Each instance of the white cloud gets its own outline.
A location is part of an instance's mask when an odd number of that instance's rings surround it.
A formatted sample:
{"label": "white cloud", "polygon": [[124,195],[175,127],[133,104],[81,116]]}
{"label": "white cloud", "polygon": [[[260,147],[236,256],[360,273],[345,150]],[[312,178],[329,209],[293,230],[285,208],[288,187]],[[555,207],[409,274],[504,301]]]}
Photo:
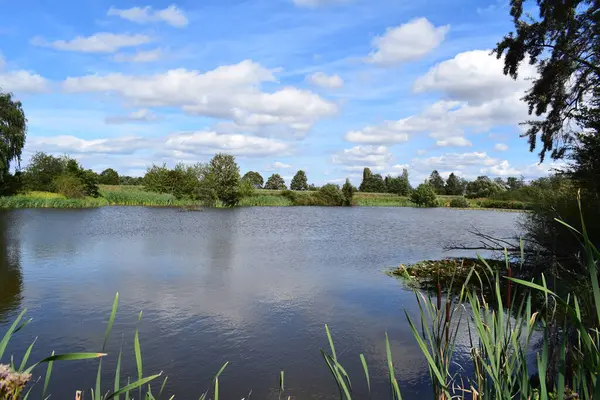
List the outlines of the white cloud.
{"label": "white cloud", "polygon": [[355,171],[362,170],[365,166],[375,170],[384,170],[394,158],[386,146],[356,146],[337,153],[332,156],[332,163],[339,164],[346,166],[343,168],[347,171]]}
{"label": "white cloud", "polygon": [[444,39],[449,29],[448,25],[436,27],[425,18],[418,18],[397,27],[387,29],[385,34],[374,39],[371,45],[376,49],[368,56],[367,61],[376,64],[384,66],[388,66],[418,59],[427,54],[439,46]]}
{"label": "white cloud", "polygon": [[131,122],[150,122],[154,121],[158,119],[157,115],[153,113],[147,109],[142,109],[132,112],[127,115],[111,116],[104,119],[107,124],[119,124]]}
{"label": "white cloud", "polygon": [[4,72],[0,69],[0,88],[5,91],[20,93],[41,93],[49,90],[49,81],[41,76],[25,70],[8,71]]}
{"label": "white cloud", "polygon": [[269,165],[264,169],[269,172],[283,169],[288,169],[292,167],[290,164],[283,163],[278,161],[277,161],[272,164]]}
{"label": "white cloud", "polygon": [[151,6],[139,7],[134,7],[127,9],[120,9],[112,7],[108,10],[107,15],[110,16],[118,16],[124,19],[138,23],[163,22],[175,27],[184,27],[188,24],[188,20],[182,11],[174,5],[170,5],[169,7],[159,10],[153,10]]}
{"label": "white cloud", "polygon": [[474,166],[491,166],[497,163],[499,161],[491,157],[484,152],[473,152],[469,153],[446,153],[439,156],[431,157],[423,159],[417,159],[413,160],[413,165],[420,167],[426,167],[430,169],[438,169],[454,171],[459,171]]}
{"label": "white cloud", "polygon": [[442,62],[430,69],[427,73],[416,80],[414,87],[415,92],[423,92],[438,91],[443,93],[451,99],[469,102],[471,104],[478,104],[501,98],[510,97],[517,93],[522,97],[524,93],[531,85],[530,78],[537,75],[535,67],[526,62],[522,63],[519,73],[519,78],[515,80],[503,74],[504,61],[491,54],[491,50],[474,50],[460,53],[453,58]]}
{"label": "white cloud", "polygon": [[481,169],[481,173],[488,174],[495,176],[517,176],[521,175],[521,171],[515,168],[510,166],[509,162],[506,160],[502,160],[499,164],[484,168]]}
{"label": "white cloud", "polygon": [[48,42],[44,39],[39,37],[33,38],[31,44],[44,47],[50,47],[58,50],[89,53],[112,53],[117,51],[122,48],[137,46],[151,42],[151,38],[145,35],[139,34],[118,34],[103,32],[87,37],[78,36],[71,40],[57,40],[52,42]]}
{"label": "white cloud", "polygon": [[367,126],[361,130],[357,130],[346,132],[345,139],[350,142],[368,144],[378,144],[399,143],[409,141],[409,134],[403,130],[403,120],[399,121],[386,121],[382,124],[377,126]]}
{"label": "white cloud", "polygon": [[184,158],[196,155],[211,155],[220,152],[226,152],[233,155],[244,156],[263,156],[288,153],[292,150],[289,144],[273,139],[237,134],[223,134],[211,131],[199,131],[195,132],[182,133],[170,135],[164,143],[163,147],[170,155],[180,158]]}
{"label": "white cloud", "polygon": [[136,151],[148,148],[151,144],[148,140],[140,137],[125,137],[106,139],[83,139],[73,136],[63,135],[48,137],[29,137],[27,141],[27,147],[37,150],[42,150],[54,153],[99,154],[131,154]]}
{"label": "white cloud", "polygon": [[132,54],[120,53],[115,54],[114,60],[118,62],[132,62],[137,63],[152,62],[156,61],[160,59],[162,55],[162,51],[159,47],[157,49],[145,51],[138,51]]}
{"label": "white cloud", "polygon": [[307,81],[316,86],[333,89],[343,87],[344,82],[340,76],[336,75],[328,75],[322,72],[316,72],[306,77]]}
{"label": "white cloud", "polygon": [[497,143],[494,147],[495,150],[498,151],[507,151],[509,149],[508,145],[507,145],[503,143]]}
{"label": "white cloud", "polygon": [[435,144],[439,147],[470,147],[472,146],[472,142],[465,138],[460,136],[455,136],[457,137],[451,137],[444,139],[438,140]]}
{"label": "white cloud", "polygon": [[63,83],[63,89],[67,92],[104,92],[117,94],[129,104],[144,107],[159,107],[163,106],[178,107],[189,114],[232,120],[239,129],[253,132],[263,127],[274,126],[283,126],[301,134],[306,133],[317,120],[337,113],[337,105],[324,99],[312,92],[291,87],[285,87],[271,93],[260,91],[260,85],[264,82],[275,82],[274,70],[269,70],[250,60],[246,60],[234,65],[226,65],[204,73],[192,70],[177,69],[158,74],[137,76],[117,73],[106,75],[94,75],[67,78]]}

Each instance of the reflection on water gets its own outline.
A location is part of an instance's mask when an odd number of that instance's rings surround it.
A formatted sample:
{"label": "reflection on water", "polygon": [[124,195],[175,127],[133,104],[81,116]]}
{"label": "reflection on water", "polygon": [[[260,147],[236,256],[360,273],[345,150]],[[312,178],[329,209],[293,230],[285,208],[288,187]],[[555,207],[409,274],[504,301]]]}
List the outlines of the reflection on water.
{"label": "reflection on water", "polygon": [[[113,207],[88,210],[16,210],[2,215],[9,225],[3,225],[5,248],[20,256],[20,267],[0,271],[12,271],[21,293],[21,307],[28,307],[34,320],[10,346],[15,355],[23,353],[35,335],[40,335],[31,360],[47,355],[52,352],[100,350],[106,322],[114,292],[120,292],[121,304],[103,373],[110,379],[120,345],[125,348],[124,374],[135,375],[131,344],[139,310],[145,310],[140,329],[145,372],[163,371],[170,376],[167,390],[181,398],[198,397],[224,362],[231,361],[221,381],[224,397],[243,398],[252,388],[254,398],[267,398],[277,390],[279,370],[284,370],[289,394],[299,398],[332,398],[337,391],[318,350],[327,347],[323,324],[328,323],[334,334],[339,358],[350,374],[360,378],[362,370],[358,355],[364,353],[369,363],[375,399],[388,396],[383,335],[388,331],[405,399],[429,393],[427,367],[402,313],[406,309],[412,316],[417,312],[414,295],[381,272],[391,265],[452,255],[443,252],[443,247],[458,240],[467,244],[475,240],[466,232],[473,227],[500,237],[514,236],[517,214],[443,209],[353,208],[249,208],[187,212],[169,209]],[[68,398],[77,389],[93,387],[96,369],[94,362],[55,364],[51,389],[54,398]],[[359,392],[363,381],[353,382]],[[0,322],[0,333],[7,324]]]}
{"label": "reflection on water", "polygon": [[8,230],[10,226],[11,217],[8,213],[0,212],[0,322],[6,321],[8,316],[13,314],[20,306],[23,281],[19,260],[19,253],[20,251],[18,238],[10,234]]}

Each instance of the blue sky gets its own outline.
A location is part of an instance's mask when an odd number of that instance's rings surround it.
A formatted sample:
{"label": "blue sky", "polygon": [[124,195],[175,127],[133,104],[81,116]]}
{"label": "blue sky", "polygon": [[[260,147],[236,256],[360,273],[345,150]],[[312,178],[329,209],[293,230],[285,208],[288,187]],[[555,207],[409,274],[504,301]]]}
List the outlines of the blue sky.
{"label": "blue sky", "polygon": [[506,0],[440,0],[421,2],[401,2],[397,0],[236,0],[171,1],[67,0],[51,3],[39,0],[6,3],[0,16],[0,88],[13,92],[23,103],[30,124],[24,162],[37,150],[78,158],[85,167],[99,171],[111,166],[123,174],[140,175],[153,163],[207,162],[216,151],[235,154],[243,172],[255,169],[265,176],[279,172],[288,182],[298,169],[306,170],[310,183],[341,182],[348,176],[358,185],[364,166],[378,173],[396,175],[407,167],[413,184],[424,180],[433,169],[470,178],[483,174],[502,177],[523,175],[529,179],[545,175],[553,165],[547,162],[539,166],[536,153],[530,153],[518,122],[527,119],[527,107],[520,100],[536,70],[525,65],[516,81],[502,75],[502,63],[488,52],[512,26]]}

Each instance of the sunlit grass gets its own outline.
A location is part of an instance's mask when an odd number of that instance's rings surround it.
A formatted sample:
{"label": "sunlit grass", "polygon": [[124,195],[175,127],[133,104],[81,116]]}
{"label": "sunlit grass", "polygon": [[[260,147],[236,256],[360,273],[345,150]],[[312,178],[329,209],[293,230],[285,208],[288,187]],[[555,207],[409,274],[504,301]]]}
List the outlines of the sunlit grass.
{"label": "sunlit grass", "polygon": [[87,208],[98,207],[108,205],[107,199],[101,198],[97,198],[87,197],[83,199],[70,199],[56,193],[40,192],[29,192],[31,193],[17,195],[8,197],[0,197],[0,208]]}

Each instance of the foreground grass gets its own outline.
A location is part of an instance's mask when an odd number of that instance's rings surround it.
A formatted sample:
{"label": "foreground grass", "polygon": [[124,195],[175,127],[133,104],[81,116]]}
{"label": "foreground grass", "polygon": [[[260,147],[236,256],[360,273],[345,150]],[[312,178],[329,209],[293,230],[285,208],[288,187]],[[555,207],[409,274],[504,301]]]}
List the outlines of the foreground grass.
{"label": "foreground grass", "polygon": [[107,200],[103,198],[96,198],[88,197],[81,199],[70,199],[57,193],[39,192],[29,192],[31,193],[17,195],[8,197],[0,197],[0,208],[90,208],[94,207],[105,206],[109,204]]}

